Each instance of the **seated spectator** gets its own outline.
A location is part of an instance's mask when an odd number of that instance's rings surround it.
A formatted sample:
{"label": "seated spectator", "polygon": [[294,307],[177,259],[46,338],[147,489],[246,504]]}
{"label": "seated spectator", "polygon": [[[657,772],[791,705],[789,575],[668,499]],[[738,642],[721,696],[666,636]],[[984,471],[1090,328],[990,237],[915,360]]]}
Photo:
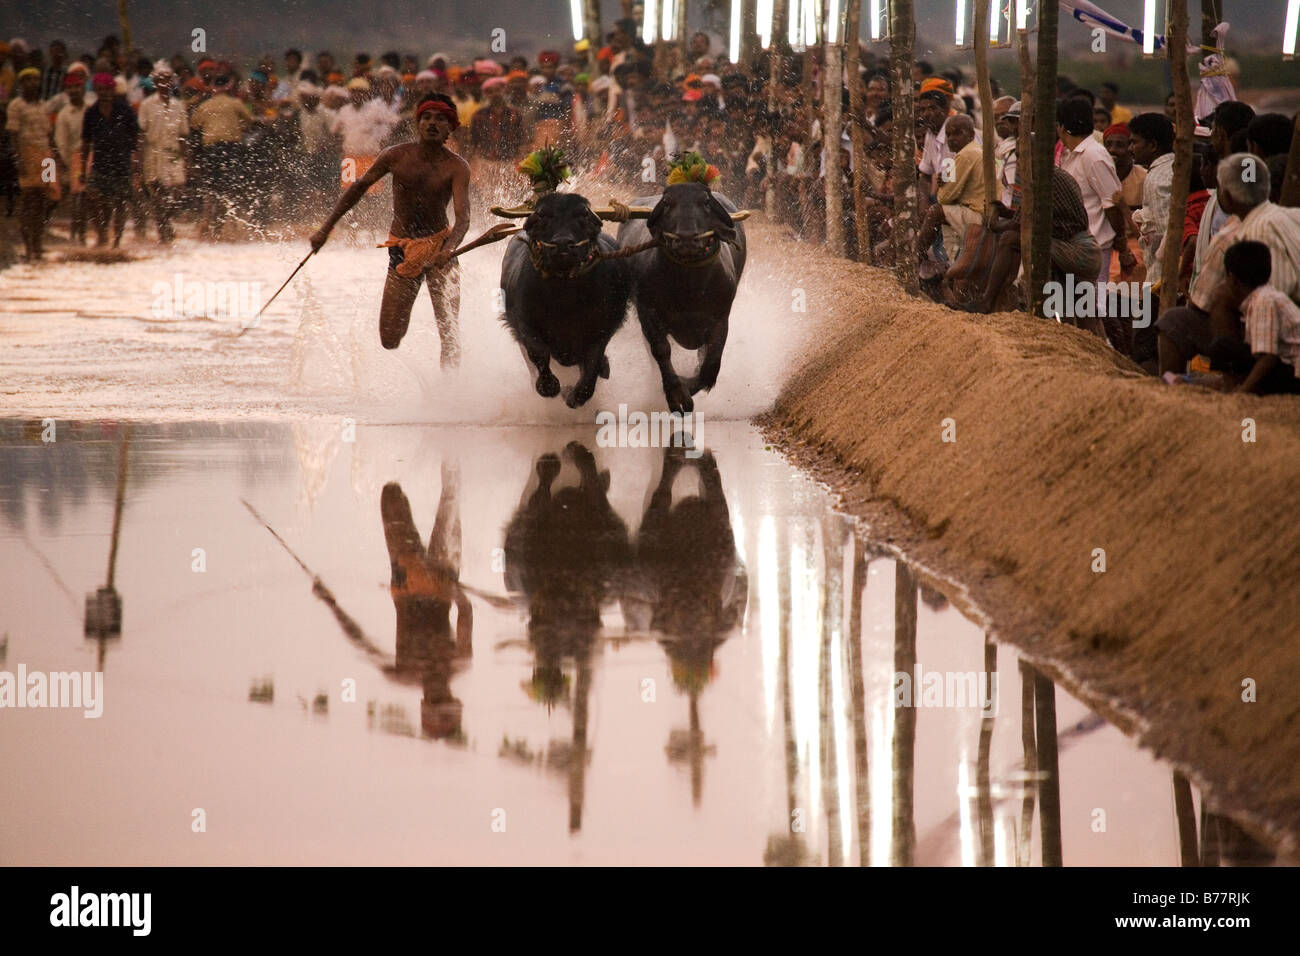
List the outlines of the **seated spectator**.
{"label": "seated spectator", "polygon": [[932,242],[935,228],[942,228],[944,249],[951,263],[959,257],[967,226],[981,222],[985,201],[981,148],[975,142],[973,121],[965,114],[949,117],[945,125],[947,145],[955,152],[952,162],[939,170],[937,192],[937,203],[927,211],[917,238],[917,253],[919,259]]}
{"label": "seated spectator", "polygon": [[1183,374],[1187,362],[1197,354],[1208,355],[1212,340],[1230,331],[1232,310],[1221,301],[1228,293],[1224,279],[1224,254],[1234,241],[1253,240],[1266,244],[1272,257],[1269,284],[1295,302],[1300,300],[1300,209],[1283,208],[1269,201],[1271,178],[1265,162],[1258,156],[1237,153],[1220,162],[1217,169],[1218,203],[1230,217],[1217,233],[1190,288],[1188,306],[1168,310],[1156,323],[1158,334],[1159,373]]}
{"label": "seated spectator", "polygon": [[1271,254],[1267,245],[1254,241],[1240,241],[1231,245],[1224,254],[1224,304],[1240,311],[1242,318],[1240,334],[1216,337],[1211,343],[1209,353],[1213,368],[1224,371],[1237,385],[1236,391],[1258,394],[1300,393],[1297,364],[1300,359],[1300,308],[1286,295],[1268,284],[1271,273]]}

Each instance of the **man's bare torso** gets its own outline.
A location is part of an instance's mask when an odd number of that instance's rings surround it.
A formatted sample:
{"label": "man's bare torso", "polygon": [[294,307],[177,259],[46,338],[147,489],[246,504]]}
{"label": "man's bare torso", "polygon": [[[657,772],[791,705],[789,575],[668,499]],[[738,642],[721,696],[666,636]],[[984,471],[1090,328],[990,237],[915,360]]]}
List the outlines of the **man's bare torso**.
{"label": "man's bare torso", "polygon": [[447,206],[453,200],[453,180],[458,170],[469,170],[465,160],[453,151],[445,149],[432,161],[428,150],[419,143],[405,143],[390,148],[390,164],[393,187],[393,217],[390,231],[395,237],[412,238],[435,234],[448,226]]}

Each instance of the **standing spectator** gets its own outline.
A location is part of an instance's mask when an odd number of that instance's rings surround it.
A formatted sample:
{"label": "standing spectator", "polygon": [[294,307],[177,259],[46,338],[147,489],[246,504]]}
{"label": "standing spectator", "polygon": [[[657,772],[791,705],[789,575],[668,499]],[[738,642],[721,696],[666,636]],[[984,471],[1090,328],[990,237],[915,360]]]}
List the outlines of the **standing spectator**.
{"label": "standing spectator", "polygon": [[[214,76],[211,97],[197,107],[191,119],[191,126],[202,133],[200,159],[202,187],[202,207],[199,236],[205,239],[214,228],[214,219],[218,200],[236,184],[240,173],[242,138],[252,123],[248,109],[232,94],[233,80],[227,63],[216,67],[220,72]],[[216,221],[215,232],[220,233],[221,221]]]}
{"label": "standing spectator", "polygon": [[39,101],[41,75],[39,69],[28,67],[19,71],[16,78],[20,95],[9,102],[5,129],[10,134],[17,163],[18,186],[20,193],[20,223],[26,261],[36,261],[41,259],[47,196],[59,187],[52,155],[50,128],[47,116]]}
{"label": "standing spectator", "polygon": [[145,190],[158,224],[160,240],[166,245],[175,238],[171,220],[179,204],[181,193],[186,182],[185,163],[185,145],[190,130],[186,108],[180,100],[173,96],[174,74],[167,60],[158,60],[151,73],[156,91],[142,102],[138,114],[142,138],[142,177]]}
{"label": "standing spectator", "polygon": [[[1111,156],[1121,183],[1121,190],[1116,194],[1115,202],[1121,209],[1121,217],[1125,224],[1123,245],[1134,258],[1134,270],[1125,271],[1118,261],[1118,256],[1113,257],[1109,275],[1110,281],[1131,281],[1145,279],[1144,258],[1141,249],[1141,233],[1135,218],[1135,213],[1143,207],[1143,189],[1148,170],[1134,160],[1130,129],[1126,124],[1116,123],[1104,130],[1103,144]],[[1118,236],[1115,245],[1121,245]]]}
{"label": "standing spectator", "polygon": [[1147,167],[1147,175],[1143,187],[1142,209],[1135,216],[1141,234],[1143,255],[1147,270],[1147,280],[1153,284],[1162,280],[1163,273],[1161,252],[1167,227],[1172,186],[1174,157],[1172,151],[1174,132],[1173,124],[1160,113],[1144,113],[1134,118],[1130,125],[1132,151],[1135,162]]}
{"label": "standing spectator", "polygon": [[485,98],[485,104],[474,113],[471,126],[470,141],[474,154],[493,161],[507,161],[519,159],[526,141],[526,133],[520,113],[505,102],[506,82],[503,77],[493,77],[483,82],[482,91]]}
{"label": "standing spectator", "polygon": [[274,98],[278,101],[288,100],[292,98],[302,77],[303,67],[303,57],[300,50],[292,48],[286,51],[284,55],[285,67],[284,74],[274,91]]}
{"label": "standing spectator", "polygon": [[56,96],[64,90],[64,80],[67,74],[67,52],[66,45],[60,40],[54,40],[48,45],[49,61],[42,71],[39,98],[44,101]]}
{"label": "standing spectator", "polygon": [[107,244],[110,218],[114,226],[113,246],[118,247],[125,224],[126,208],[132,193],[132,163],[137,144],[139,129],[135,113],[128,105],[124,96],[116,96],[114,79],[111,74],[101,73],[93,77],[97,98],[95,107],[86,111],[83,121],[82,144],[82,164],[91,163],[86,182],[95,217],[98,244],[101,248]]}
{"label": "standing spectator", "polygon": [[1118,104],[1118,86],[1113,82],[1102,82],[1099,99],[1101,106],[1110,113],[1111,124],[1126,124],[1133,118],[1132,111]]}
{"label": "standing spectator", "polygon": [[306,205],[315,213],[333,193],[339,164],[337,141],[330,131],[334,120],[334,111],[321,104],[321,90],[314,83],[304,80],[299,82],[296,93],[301,108],[298,113],[301,153],[303,158]]}
{"label": "standing spectator", "polygon": [[85,101],[86,93],[80,72],[70,71],[65,79],[67,102],[59,111],[56,117],[54,132],[54,144],[60,166],[61,180],[67,188],[71,211],[70,239],[75,243],[84,242],[86,234],[87,207],[85,193],[84,171],[81,164],[82,134],[87,106]]}
{"label": "standing spectator", "polygon": [[[1094,278],[1098,302],[1098,314],[1104,312],[1111,254],[1117,236],[1123,239],[1125,226],[1120,210],[1113,198],[1122,188],[1111,156],[1093,136],[1092,108],[1088,98],[1072,97],[1059,103],[1057,113],[1057,134],[1063,146],[1060,168],[1077,182],[1088,215],[1089,229],[1101,252],[1100,271]],[[1094,333],[1109,338],[1114,346],[1127,352],[1127,336],[1118,317],[1105,316],[1105,323],[1090,319],[1087,324]],[[1129,271],[1136,264],[1132,256],[1122,244],[1118,251],[1122,270]]]}

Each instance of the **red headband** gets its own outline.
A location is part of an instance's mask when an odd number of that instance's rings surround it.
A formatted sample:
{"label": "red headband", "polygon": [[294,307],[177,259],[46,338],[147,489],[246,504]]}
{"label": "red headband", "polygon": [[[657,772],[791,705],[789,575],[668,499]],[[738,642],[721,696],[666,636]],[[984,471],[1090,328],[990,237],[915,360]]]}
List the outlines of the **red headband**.
{"label": "red headband", "polygon": [[458,113],[456,109],[444,102],[436,100],[430,100],[420,104],[416,110],[416,122],[426,111],[435,110],[440,112],[448,118],[452,130],[458,129],[460,123]]}
{"label": "red headband", "polygon": [[1124,123],[1116,123],[1106,128],[1103,134],[1104,139],[1114,135],[1120,135],[1129,136],[1131,135],[1129,126]]}

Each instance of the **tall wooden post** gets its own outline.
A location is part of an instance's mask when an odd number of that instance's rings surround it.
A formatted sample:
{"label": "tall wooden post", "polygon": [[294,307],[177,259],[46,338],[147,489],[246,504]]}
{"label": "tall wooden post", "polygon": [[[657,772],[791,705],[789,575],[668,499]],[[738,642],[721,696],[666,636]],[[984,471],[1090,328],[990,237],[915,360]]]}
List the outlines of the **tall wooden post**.
{"label": "tall wooden post", "polygon": [[123,36],[123,54],[128,57],[133,53],[131,28],[127,8],[127,0],[117,0],[116,4],[118,17]]}
{"label": "tall wooden post", "polygon": [[1212,45],[1213,41],[1212,31],[1221,20],[1222,14],[1223,0],[1201,0],[1201,44],[1207,47]]}
{"label": "tall wooden post", "polygon": [[1300,206],[1300,113],[1298,113],[1294,127],[1280,199],[1280,205],[1292,207]]}
{"label": "tall wooden post", "polygon": [[688,30],[688,0],[677,0],[675,30],[680,52],[681,64],[684,71],[689,73],[688,54],[689,41]]}
{"label": "tall wooden post", "polygon": [[893,165],[895,210],[893,236],[896,275],[905,292],[914,296],[920,294],[915,250],[917,230],[918,189],[915,154],[914,106],[911,71],[914,58],[915,26],[913,0],[892,0],[890,7],[891,81],[893,90],[894,120],[894,142]]}
{"label": "tall wooden post", "polygon": [[1192,159],[1192,142],[1194,130],[1193,108],[1185,52],[1188,35],[1188,17],[1187,0],[1168,0],[1168,19],[1166,31],[1166,48],[1173,80],[1176,113],[1173,176],[1164,252],[1161,262],[1161,286],[1159,310],[1162,314],[1177,304],[1179,265]]}
{"label": "tall wooden post", "polygon": [[1051,183],[1056,135],[1056,105],[1054,93],[1057,79],[1058,5],[1048,2],[1039,4],[1039,29],[1035,86],[1036,94],[1032,121],[1033,129],[1031,152],[1033,202],[1031,236],[1031,267],[1029,275],[1029,294],[1032,314],[1042,315],[1046,291],[1044,287],[1050,278],[1050,252],[1052,217]]}
{"label": "tall wooden post", "polygon": [[782,51],[786,49],[787,23],[790,0],[775,0],[773,16],[772,37],[768,61],[769,76],[768,95],[768,111],[772,124],[769,137],[770,146],[767,161],[768,187],[765,192],[764,201],[765,214],[771,219],[776,216],[775,167],[779,160],[774,148],[779,130],[778,112],[780,107],[780,91],[784,68]]}
{"label": "tall wooden post", "polygon": [[992,95],[988,61],[989,28],[991,11],[987,0],[975,0],[974,48],[978,93],[981,111],[982,171],[985,188],[985,223],[991,223],[994,218],[994,203],[996,199],[994,153],[996,138],[994,127]]}
{"label": "tall wooden post", "polygon": [[756,55],[759,48],[757,26],[757,0],[741,0],[742,4],[741,21],[741,34],[739,52],[739,61],[748,70]]}
{"label": "tall wooden post", "polygon": [[845,78],[849,91],[849,125],[853,162],[853,202],[857,255],[858,261],[870,261],[870,237],[865,202],[867,178],[866,167],[863,91],[860,75],[860,13],[863,0],[848,0],[845,28]]}
{"label": "tall wooden post", "polygon": [[823,16],[823,48],[824,54],[821,86],[823,106],[822,142],[826,215],[826,236],[827,246],[832,255],[843,257],[845,252],[843,205],[843,182],[840,164],[842,125],[842,68],[840,43],[829,43],[829,6],[822,0]]}
{"label": "tall wooden post", "polygon": [[599,72],[597,55],[603,44],[601,28],[600,5],[600,0],[583,0],[583,8],[584,32],[589,45],[587,52],[588,68],[594,81]]}
{"label": "tall wooden post", "polygon": [[[1032,154],[1032,139],[1031,135],[1036,83],[1034,65],[1031,56],[1029,34],[1027,30],[1018,32],[1017,40],[1020,65],[1021,87],[1021,116],[1017,147],[1017,168],[1021,184],[1020,201],[1021,263],[1026,282],[1032,278],[1032,248],[1033,202],[1031,158]],[[1033,314],[1032,295],[1027,302],[1029,313]]]}

